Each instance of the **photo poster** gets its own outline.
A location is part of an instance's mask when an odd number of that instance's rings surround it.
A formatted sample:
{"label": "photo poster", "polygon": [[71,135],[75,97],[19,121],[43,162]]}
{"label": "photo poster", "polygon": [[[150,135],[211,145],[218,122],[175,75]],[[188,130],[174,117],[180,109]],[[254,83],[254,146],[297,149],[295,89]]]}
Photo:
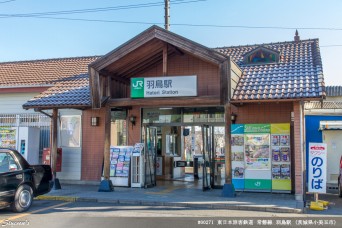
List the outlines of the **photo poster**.
{"label": "photo poster", "polygon": [[280,164],[273,164],[272,167],[272,179],[279,179],[281,178],[280,171]]}
{"label": "photo poster", "polygon": [[132,146],[111,146],[110,151],[110,176],[113,177],[129,177],[130,164],[133,148]]}
{"label": "photo poster", "polygon": [[132,156],[138,156],[143,155],[144,143],[136,143],[134,146],[132,153]]}
{"label": "photo poster", "polygon": [[271,148],[272,154],[272,162],[290,162],[291,151],[290,148],[290,124],[271,124],[271,144],[272,150]]}
{"label": "photo poster", "polygon": [[9,148],[16,149],[16,129],[12,128],[4,127],[0,127],[0,147],[5,148]]}
{"label": "photo poster", "polygon": [[242,134],[232,134],[231,137],[231,143],[232,149],[231,153],[232,167],[232,178],[235,179],[243,179],[244,177],[244,135]]}
{"label": "photo poster", "polygon": [[243,190],[244,188],[245,169],[244,154],[244,125],[242,124],[233,124],[231,127],[231,150],[232,172],[232,181],[235,189],[238,190]]}
{"label": "photo poster", "polygon": [[291,154],[290,148],[289,146],[283,147],[276,146],[272,146],[272,161],[275,162],[290,162],[290,158]]}
{"label": "photo poster", "polygon": [[81,116],[79,115],[65,115],[60,117],[60,122],[61,142],[61,146],[68,147],[81,147]]}
{"label": "photo poster", "polygon": [[271,169],[270,148],[270,134],[245,134],[245,161],[246,169],[253,170],[269,170]]}
{"label": "photo poster", "polygon": [[272,162],[290,162],[291,151],[290,148],[290,124],[286,123],[282,123],[278,124],[271,124],[271,144],[272,150]]}

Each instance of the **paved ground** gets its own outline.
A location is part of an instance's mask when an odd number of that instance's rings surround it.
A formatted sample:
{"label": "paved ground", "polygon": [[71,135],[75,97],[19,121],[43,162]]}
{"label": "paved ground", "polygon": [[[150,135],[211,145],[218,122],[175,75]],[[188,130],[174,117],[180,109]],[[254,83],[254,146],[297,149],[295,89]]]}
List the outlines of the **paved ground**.
{"label": "paved ground", "polygon": [[99,227],[103,228],[108,227],[137,227],[141,228],[166,227],[215,227],[259,227],[263,226],[280,228],[278,226],[289,227],[317,227],[342,227],[342,217],[332,217],[308,214],[290,213],[282,213],[255,211],[250,211],[219,209],[211,209],[188,207],[150,206],[120,204],[116,204],[105,202],[65,202],[49,200],[36,200],[29,211],[22,213],[14,213],[7,209],[0,210],[0,222],[1,226],[15,227],[19,225],[24,226],[48,228],[61,227],[86,228]]}
{"label": "paved ground", "polygon": [[[295,200],[294,195],[289,194],[271,193],[263,193],[237,192],[234,198],[221,197],[222,189],[212,189],[204,192],[200,187],[194,187],[193,183],[178,181],[158,181],[157,186],[152,188],[137,188],[115,187],[113,192],[98,192],[99,185],[69,184],[62,184],[62,189],[57,190],[53,190],[49,193],[43,196],[37,197],[41,199],[73,201],[108,202],[120,204],[125,204],[163,206],[177,206],[203,208],[208,208],[236,210],[244,210],[291,213],[304,213],[334,215],[342,215],[342,198],[338,197],[337,192],[319,196],[320,199],[327,200],[332,203],[327,210],[321,211],[312,211],[301,208],[299,203]],[[308,204],[313,199],[313,195],[308,194],[307,199]]]}

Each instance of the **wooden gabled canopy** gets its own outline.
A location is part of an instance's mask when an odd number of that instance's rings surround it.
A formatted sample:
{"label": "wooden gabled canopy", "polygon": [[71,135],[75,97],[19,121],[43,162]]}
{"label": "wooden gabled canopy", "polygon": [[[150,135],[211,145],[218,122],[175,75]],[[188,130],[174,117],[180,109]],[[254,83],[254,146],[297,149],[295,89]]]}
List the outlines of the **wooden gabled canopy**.
{"label": "wooden gabled canopy", "polygon": [[152,26],[132,39],[97,60],[89,65],[90,84],[91,92],[91,100],[93,108],[101,108],[101,104],[104,97],[110,96],[110,88],[104,89],[103,84],[104,79],[100,80],[100,75],[119,82],[126,85],[130,85],[130,78],[143,72],[164,61],[167,56],[188,54],[207,62],[215,64],[221,67],[223,63],[229,61],[228,57],[214,50],[194,42],[157,26]]}

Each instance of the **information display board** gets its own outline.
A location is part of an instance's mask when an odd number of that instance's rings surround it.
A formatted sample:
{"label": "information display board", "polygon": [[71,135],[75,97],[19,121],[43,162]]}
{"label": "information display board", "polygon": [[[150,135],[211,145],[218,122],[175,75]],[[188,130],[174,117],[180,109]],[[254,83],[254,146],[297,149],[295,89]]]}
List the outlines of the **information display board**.
{"label": "information display board", "polygon": [[309,143],[309,148],[308,165],[309,163],[308,172],[308,191],[314,193],[326,193],[327,173],[327,144],[325,143]]}
{"label": "information display board", "polygon": [[232,175],[233,183],[236,190],[270,191],[277,192],[291,192],[291,159],[290,136],[290,124],[286,123],[281,123],[279,124],[233,124],[231,128],[231,147]]}
{"label": "information display board", "polygon": [[130,169],[130,165],[133,148],[133,146],[111,146],[110,149],[110,178],[114,186],[129,186]]}
{"label": "information display board", "polygon": [[242,124],[233,124],[231,130],[231,148],[232,154],[231,152],[232,168],[232,181],[235,189],[238,190],[243,190],[245,186],[244,185],[245,172],[244,151],[244,125]]}
{"label": "information display board", "polygon": [[272,191],[291,191],[291,159],[290,136],[290,124],[271,124],[271,142],[272,164]]}

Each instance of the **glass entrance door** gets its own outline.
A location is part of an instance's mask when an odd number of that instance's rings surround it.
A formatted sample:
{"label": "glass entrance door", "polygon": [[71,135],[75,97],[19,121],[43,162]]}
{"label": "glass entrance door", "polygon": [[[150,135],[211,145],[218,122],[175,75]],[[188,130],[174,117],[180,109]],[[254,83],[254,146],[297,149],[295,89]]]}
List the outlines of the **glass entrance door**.
{"label": "glass entrance door", "polygon": [[145,126],[143,131],[144,133],[145,153],[145,188],[150,187],[156,186],[156,165],[157,145],[157,128],[155,127]]}
{"label": "glass entrance door", "polygon": [[202,133],[203,153],[203,170],[202,168],[203,174],[202,176],[203,180],[203,191],[211,189],[214,185],[214,169],[213,164],[214,156],[214,146],[213,148],[214,142],[214,136],[213,132],[214,126],[202,125]]}

